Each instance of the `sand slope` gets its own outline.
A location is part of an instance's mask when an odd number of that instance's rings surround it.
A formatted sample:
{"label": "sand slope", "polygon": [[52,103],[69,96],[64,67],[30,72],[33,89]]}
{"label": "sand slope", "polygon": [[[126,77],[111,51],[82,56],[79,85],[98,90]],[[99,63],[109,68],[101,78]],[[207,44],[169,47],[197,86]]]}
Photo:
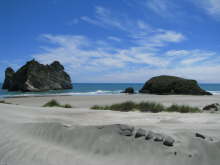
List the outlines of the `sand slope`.
{"label": "sand slope", "polygon": [[[108,165],[112,164],[117,165],[162,165],[219,165],[220,161],[220,114],[190,114],[168,113],[161,113],[157,114],[133,112],[126,113],[107,111],[96,111],[83,108],[72,109],[52,108],[45,108],[26,106],[0,104],[0,164],[15,165]],[[132,136],[127,137],[119,133],[117,125],[119,123],[134,126],[136,130],[141,128],[170,136],[176,140],[173,147],[164,146],[162,142],[156,142],[152,140],[147,140],[143,137],[137,139]],[[196,132],[204,134],[206,139],[195,137]],[[109,126],[102,127],[104,124]]]}

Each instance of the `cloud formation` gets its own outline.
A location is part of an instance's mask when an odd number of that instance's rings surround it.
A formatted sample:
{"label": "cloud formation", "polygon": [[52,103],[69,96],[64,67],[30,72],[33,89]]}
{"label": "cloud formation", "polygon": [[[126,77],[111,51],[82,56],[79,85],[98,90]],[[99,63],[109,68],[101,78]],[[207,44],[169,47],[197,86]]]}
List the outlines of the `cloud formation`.
{"label": "cloud formation", "polygon": [[[79,77],[78,82],[143,82],[152,76],[164,74],[168,74],[197,79],[204,82],[215,82],[220,81],[220,78],[216,78],[216,74],[220,68],[218,64],[220,62],[220,58],[216,58],[216,52],[199,49],[173,49],[172,46],[180,43],[187,42],[188,38],[183,34],[174,30],[166,29],[156,28],[148,24],[144,21],[140,19],[130,19],[125,15],[116,13],[116,14],[105,8],[98,5],[95,9],[95,16],[82,16],[80,20],[91,25],[103,28],[112,28],[124,33],[127,39],[117,36],[111,35],[101,39],[93,39],[83,35],[63,35],[45,34],[41,36],[47,44],[51,44],[51,46],[43,47],[43,52],[32,56],[43,63],[50,63],[54,60],[58,60],[62,62],[73,77]],[[128,45],[125,47],[120,47],[120,45]],[[158,6],[162,9],[166,7]],[[202,69],[206,72],[201,72]],[[151,2],[157,2],[155,0]]]}
{"label": "cloud formation", "polygon": [[[104,46],[97,41],[92,40],[84,36],[54,35],[48,34],[42,36],[47,42],[56,45],[56,47],[44,47],[44,53],[34,55],[34,57],[44,63],[51,63],[54,59],[61,61],[66,66],[73,77],[76,77],[80,75],[90,75],[87,80],[84,78],[80,81],[92,81],[96,82],[100,81],[105,82],[111,81],[116,82],[132,82],[130,81],[140,82],[145,81],[146,78],[154,75],[165,74],[172,74],[186,77],[195,78],[194,76],[202,79],[204,75],[210,74],[208,77],[213,74],[207,73],[207,71],[215,71],[214,69],[219,69],[215,63],[220,60],[211,60],[215,54],[214,52],[199,50],[170,50],[165,52],[161,52],[157,45],[152,44],[153,49],[149,49],[149,47],[144,47],[140,44],[139,46],[132,46],[126,49],[120,49],[112,47],[110,41],[108,44],[108,40],[102,41],[105,43]],[[162,45],[168,42],[176,43],[176,40],[166,40],[162,37]],[[200,70],[205,68],[206,72],[197,74]],[[211,77],[210,81],[214,81],[214,77]],[[158,34],[152,37],[158,38]],[[91,80],[91,76],[96,79]],[[151,43],[155,43],[153,39]],[[111,51],[108,50],[110,46]]]}
{"label": "cloud formation", "polygon": [[[164,1],[158,0],[143,0],[139,1],[143,4],[145,4],[146,7],[154,12],[159,15],[163,17],[174,17],[180,15],[182,14],[179,11],[181,7],[181,3],[177,3],[177,1],[175,0],[162,0]],[[200,8],[204,10],[207,14],[214,17],[215,18],[220,19],[220,0],[185,0],[181,1],[184,3],[185,2],[193,4],[198,8]]]}
{"label": "cloud formation", "polygon": [[210,15],[215,17],[216,18],[220,19],[220,0],[196,0],[192,2],[196,3],[197,6],[202,8],[205,9],[206,12]]}

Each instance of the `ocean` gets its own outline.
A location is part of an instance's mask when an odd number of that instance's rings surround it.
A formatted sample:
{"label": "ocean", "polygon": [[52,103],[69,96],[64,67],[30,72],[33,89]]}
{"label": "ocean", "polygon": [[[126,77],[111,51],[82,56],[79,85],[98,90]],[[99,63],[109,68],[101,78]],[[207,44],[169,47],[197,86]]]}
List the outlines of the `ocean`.
{"label": "ocean", "polygon": [[[133,87],[137,93],[140,90],[144,84],[142,83],[75,83],[73,84],[74,88],[75,89],[65,90],[61,90],[42,92],[9,92],[6,90],[4,90],[0,89],[0,98],[7,97],[26,96],[32,96],[51,95],[99,95],[114,94],[118,94],[126,88],[129,87]],[[214,94],[215,95],[220,95],[220,84],[199,84],[202,88]],[[0,88],[2,86],[1,82],[0,84]]]}

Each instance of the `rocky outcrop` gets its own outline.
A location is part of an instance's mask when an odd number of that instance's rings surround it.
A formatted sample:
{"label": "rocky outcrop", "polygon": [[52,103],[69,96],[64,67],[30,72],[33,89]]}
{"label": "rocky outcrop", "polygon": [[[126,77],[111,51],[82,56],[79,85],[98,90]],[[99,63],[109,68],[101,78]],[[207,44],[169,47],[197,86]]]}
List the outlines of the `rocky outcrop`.
{"label": "rocky outcrop", "polygon": [[7,68],[5,72],[5,80],[3,85],[3,89],[7,89],[10,91],[32,91],[37,92],[41,91],[54,90],[67,89],[71,89],[72,87],[71,79],[69,75],[64,71],[64,67],[57,61],[56,61],[49,65],[45,65],[41,64],[34,60],[28,62],[23,66],[16,72],[14,72],[12,68]]}
{"label": "rocky outcrop", "polygon": [[121,93],[134,94],[134,89],[131,87],[126,88],[124,91],[121,92]]}
{"label": "rocky outcrop", "polygon": [[202,139],[206,139],[207,138],[203,135],[199,133],[195,133],[195,136]]}
{"label": "rocky outcrop", "polygon": [[135,127],[127,125],[121,124],[116,124],[112,125],[98,126],[97,128],[105,132],[111,132],[111,137],[114,133],[115,132],[120,135],[123,136],[130,137],[136,139],[143,139],[147,141],[161,142],[162,144],[166,146],[171,147],[174,145],[175,141],[175,139],[171,137],[164,134],[158,133],[156,133],[152,131],[151,130],[147,131],[144,129],[140,128],[136,129]]}
{"label": "rocky outcrop", "polygon": [[5,71],[5,79],[3,84],[2,89],[10,89],[11,88],[13,84],[12,79],[15,73],[13,69],[10,67],[8,67]]}
{"label": "rocky outcrop", "polygon": [[140,128],[136,131],[135,138],[145,137],[144,136],[146,135],[146,131],[144,129]]}
{"label": "rocky outcrop", "polygon": [[157,76],[159,77],[154,77],[147,81],[143,87],[139,92],[141,93],[158,94],[175,94],[194,95],[212,95],[211,93],[207,92],[199,87],[198,83],[194,80],[191,80],[173,76]]}
{"label": "rocky outcrop", "polygon": [[203,110],[206,111],[213,112],[220,111],[220,104],[216,103],[212,104],[211,104],[204,107]]}

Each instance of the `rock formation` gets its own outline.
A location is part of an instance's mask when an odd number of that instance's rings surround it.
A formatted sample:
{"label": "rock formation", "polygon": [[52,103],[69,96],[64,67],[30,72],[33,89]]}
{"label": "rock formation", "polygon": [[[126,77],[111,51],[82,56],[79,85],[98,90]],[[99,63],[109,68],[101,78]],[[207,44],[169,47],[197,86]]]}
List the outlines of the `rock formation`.
{"label": "rock formation", "polygon": [[199,87],[198,83],[194,80],[191,80],[173,76],[157,76],[159,77],[154,77],[147,81],[143,87],[139,92],[141,93],[160,94],[175,94],[194,95],[212,95],[211,93],[207,92]]}
{"label": "rock formation", "polygon": [[131,87],[126,88],[124,91],[121,92],[121,93],[134,94],[134,89]]}
{"label": "rock formation", "polygon": [[215,112],[216,111],[220,111],[220,104],[216,103],[208,105],[203,108],[204,111]]}
{"label": "rock formation", "polygon": [[37,92],[41,91],[54,90],[67,89],[71,89],[72,87],[71,79],[69,75],[64,71],[64,67],[57,61],[55,61],[51,64],[49,65],[45,65],[41,64],[34,60],[32,60],[28,62],[23,66],[16,72],[14,72],[12,68],[7,68],[5,72],[5,80],[3,85],[3,89],[7,89],[10,91],[32,91]]}
{"label": "rock formation", "polygon": [[10,67],[8,67],[5,71],[5,79],[3,84],[2,89],[10,89],[11,88],[13,83],[12,80],[13,77],[15,73],[13,69]]}
{"label": "rock formation", "polygon": [[162,142],[160,143],[166,146],[171,147],[174,145],[175,141],[175,139],[170,136],[164,135],[166,134],[156,133],[150,130],[146,131],[145,129],[140,128],[136,129],[135,127],[127,125],[121,124],[112,124],[114,125],[109,125],[99,126],[97,127],[98,129],[103,131],[104,132],[111,132],[111,136],[113,136],[115,132],[116,133],[122,136],[131,137],[131,139],[139,139],[139,138],[143,139],[147,141]]}

